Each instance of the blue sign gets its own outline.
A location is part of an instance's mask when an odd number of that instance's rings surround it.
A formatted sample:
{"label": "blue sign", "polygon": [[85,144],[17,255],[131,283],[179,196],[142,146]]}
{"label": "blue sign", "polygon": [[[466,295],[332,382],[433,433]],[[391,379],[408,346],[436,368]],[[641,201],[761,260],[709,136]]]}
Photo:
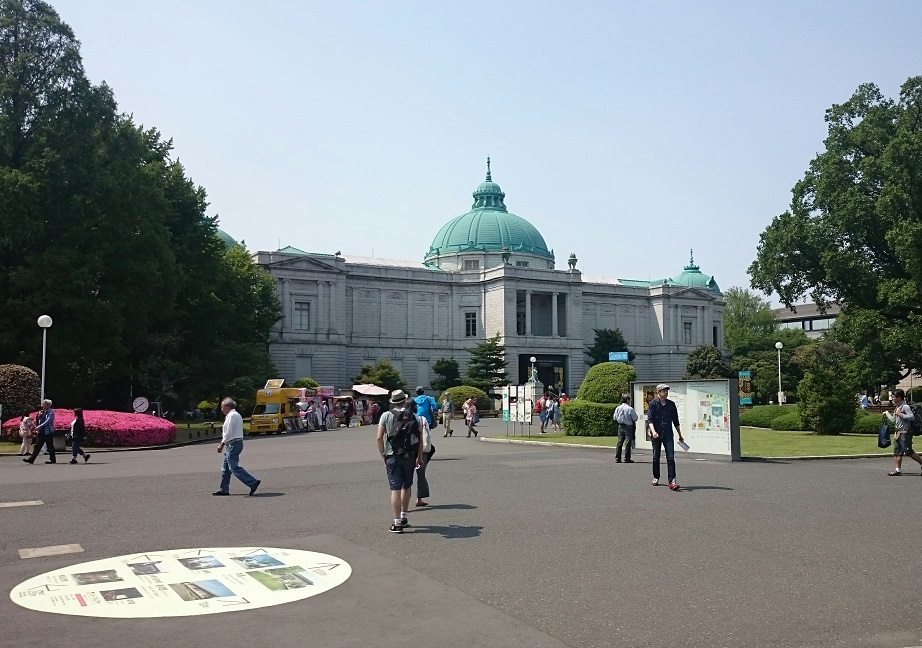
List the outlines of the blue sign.
{"label": "blue sign", "polygon": [[752,405],[752,398],[751,375],[751,371],[738,371],[739,385],[739,401],[740,405]]}
{"label": "blue sign", "polygon": [[609,352],[609,362],[628,362],[629,357],[628,352],[624,351],[625,352]]}

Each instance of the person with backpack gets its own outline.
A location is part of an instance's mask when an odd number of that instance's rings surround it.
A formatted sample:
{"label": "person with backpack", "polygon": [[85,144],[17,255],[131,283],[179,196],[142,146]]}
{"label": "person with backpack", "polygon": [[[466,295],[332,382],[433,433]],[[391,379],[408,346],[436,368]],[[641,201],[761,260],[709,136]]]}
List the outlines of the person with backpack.
{"label": "person with backpack", "polygon": [[887,474],[891,476],[901,476],[902,456],[908,456],[922,466],[922,458],[913,450],[912,443],[913,436],[919,432],[920,421],[917,407],[915,412],[912,407],[905,402],[905,392],[901,389],[896,389],[893,393],[892,398],[894,409],[892,415],[887,415],[894,421],[895,435],[893,446],[894,452],[895,469]]}
{"label": "person with backpack", "polygon": [[391,393],[390,402],[392,409],[382,415],[377,428],[376,442],[378,450],[384,461],[389,484],[391,508],[393,513],[393,523],[388,530],[392,533],[402,533],[408,525],[407,514],[412,488],[415,469],[424,466],[424,446],[421,442],[422,432],[417,416],[406,406],[408,398],[406,393],[398,389]]}
{"label": "person with backpack", "polygon": [[415,398],[408,401],[407,409],[411,412],[417,415],[417,420],[419,424],[421,432],[421,437],[420,441],[423,459],[423,465],[416,467],[417,492],[416,507],[425,507],[429,504],[424,500],[430,496],[430,491],[426,472],[428,464],[435,453],[435,447],[432,443],[431,431],[426,417],[418,415],[418,406]]}
{"label": "person with backpack", "polygon": [[436,428],[438,421],[436,416],[439,408],[436,400],[432,396],[425,395],[423,386],[419,386],[415,389],[417,395],[414,400],[417,406],[417,415],[425,417],[429,424],[430,429]]}

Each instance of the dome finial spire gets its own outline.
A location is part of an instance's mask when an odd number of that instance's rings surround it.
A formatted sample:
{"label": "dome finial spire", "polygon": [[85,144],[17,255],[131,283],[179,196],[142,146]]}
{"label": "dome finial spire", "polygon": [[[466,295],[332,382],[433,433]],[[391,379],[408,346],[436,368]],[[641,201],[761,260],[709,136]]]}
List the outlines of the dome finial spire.
{"label": "dome finial spire", "polygon": [[491,160],[489,156],[487,158],[487,166],[486,179],[487,183],[492,181],[491,172]]}
{"label": "dome finial spire", "polygon": [[693,248],[690,248],[690,265],[694,266],[694,259],[693,252]]}

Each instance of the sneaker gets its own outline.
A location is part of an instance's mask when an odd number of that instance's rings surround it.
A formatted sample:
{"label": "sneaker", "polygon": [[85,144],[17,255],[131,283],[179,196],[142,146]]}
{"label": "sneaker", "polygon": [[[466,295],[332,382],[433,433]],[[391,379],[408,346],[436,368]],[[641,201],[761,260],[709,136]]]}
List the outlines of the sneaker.
{"label": "sneaker", "polygon": [[405,528],[410,526],[407,518],[403,518],[400,520],[400,524],[401,528]]}
{"label": "sneaker", "polygon": [[395,533],[399,534],[403,533],[403,526],[395,525],[397,524],[392,524],[389,528],[390,533]]}
{"label": "sneaker", "polygon": [[670,481],[669,486],[670,490],[676,491],[680,490],[680,487],[675,480],[671,480],[673,481]]}
{"label": "sneaker", "polygon": [[633,463],[635,462],[631,459],[627,459],[623,462],[626,463]]}
{"label": "sneaker", "polygon": [[220,490],[213,493],[213,496],[228,496],[231,494],[227,491],[220,491]]}
{"label": "sneaker", "polygon": [[657,478],[653,478],[652,482],[651,482],[653,486],[655,486],[659,485],[659,479]]}
{"label": "sneaker", "polygon": [[615,461],[615,463],[622,463],[622,460],[620,458],[616,458]]}
{"label": "sneaker", "polygon": [[888,473],[888,476],[901,476],[901,471],[897,470],[895,470]]}
{"label": "sneaker", "polygon": [[78,463],[75,457],[74,459],[70,460],[69,463],[70,464],[76,464]]}
{"label": "sneaker", "polygon": [[254,495],[259,486],[260,486],[261,482],[262,481],[258,480],[250,487],[250,491],[249,494],[250,496]]}
{"label": "sneaker", "polygon": [[85,464],[86,463],[89,461],[91,455],[88,453],[83,456]]}

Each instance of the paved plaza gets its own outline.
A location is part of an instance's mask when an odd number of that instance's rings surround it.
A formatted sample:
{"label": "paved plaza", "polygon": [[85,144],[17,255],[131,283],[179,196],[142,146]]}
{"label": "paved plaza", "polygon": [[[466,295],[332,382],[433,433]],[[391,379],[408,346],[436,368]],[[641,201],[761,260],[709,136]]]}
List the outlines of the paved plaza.
{"label": "paved plaza", "polygon": [[[679,493],[650,485],[649,455],[640,453],[634,465],[614,465],[612,450],[533,447],[436,436],[436,456],[430,465],[431,507],[410,512],[411,528],[401,535],[387,533],[390,520],[383,463],[375,452],[373,427],[247,440],[241,463],[264,483],[254,498],[235,479],[231,497],[215,498],[220,460],[212,443],[157,451],[94,453],[89,465],[23,465],[18,457],[0,457],[0,502],[41,501],[41,505],[0,507],[0,647],[76,646],[367,647],[421,644],[436,647],[681,647],[844,646],[899,648],[922,645],[922,630],[917,622],[922,592],[915,565],[922,531],[916,505],[922,479],[911,462],[903,478],[887,478],[888,459],[739,463],[678,457]],[[130,619],[91,618],[32,611],[12,603],[8,594],[22,582],[50,571],[127,554],[196,548],[265,546],[328,554],[348,562],[353,572],[345,582],[316,596],[271,607],[189,617]],[[79,544],[82,553],[22,559],[20,549]],[[502,423],[483,421],[483,434],[502,433]]]}

